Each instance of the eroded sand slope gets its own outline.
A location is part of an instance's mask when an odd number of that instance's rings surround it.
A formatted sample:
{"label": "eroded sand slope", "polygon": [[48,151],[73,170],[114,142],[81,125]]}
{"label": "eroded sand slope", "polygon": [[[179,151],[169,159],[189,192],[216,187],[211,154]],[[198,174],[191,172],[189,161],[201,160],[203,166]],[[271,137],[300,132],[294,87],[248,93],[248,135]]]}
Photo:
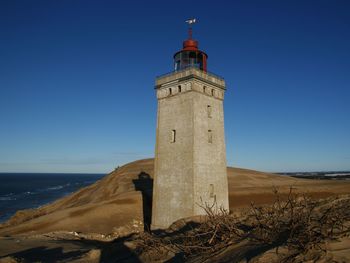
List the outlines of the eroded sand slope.
{"label": "eroded sand slope", "polygon": [[[0,236],[19,234],[35,234],[56,231],[71,231],[89,233],[98,233],[109,234],[116,233],[120,235],[143,229],[143,214],[150,211],[150,199],[152,190],[153,164],[153,159],[144,159],[127,164],[112,172],[97,182],[55,202],[37,209],[20,211],[8,221],[0,226]],[[229,167],[228,172],[230,199],[230,210],[247,206],[252,202],[259,204],[270,203],[273,199],[273,188],[278,188],[281,193],[287,194],[291,185],[298,192],[307,192],[316,197],[325,197],[336,194],[350,193],[350,183],[345,181],[315,180],[298,179],[289,177],[243,169]]]}

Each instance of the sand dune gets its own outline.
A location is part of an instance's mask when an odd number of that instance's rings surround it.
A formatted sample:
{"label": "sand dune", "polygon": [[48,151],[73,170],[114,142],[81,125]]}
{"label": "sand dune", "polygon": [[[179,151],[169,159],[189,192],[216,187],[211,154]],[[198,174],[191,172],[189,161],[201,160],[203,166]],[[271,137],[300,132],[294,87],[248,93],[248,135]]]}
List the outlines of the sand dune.
{"label": "sand dune", "polygon": [[[55,202],[37,209],[19,211],[9,220],[0,226],[0,236],[31,233],[36,234],[57,231],[68,231],[122,235],[135,231],[143,231],[143,223],[150,215],[153,169],[153,159],[144,159],[127,164],[112,172],[97,182]],[[273,199],[272,188],[277,187],[281,193],[286,194],[291,186],[297,191],[306,192],[316,197],[325,197],[337,194],[350,193],[350,182],[339,181],[299,179],[273,174],[244,169],[228,167],[228,173],[231,210],[247,206],[252,202],[259,204],[270,203]]]}

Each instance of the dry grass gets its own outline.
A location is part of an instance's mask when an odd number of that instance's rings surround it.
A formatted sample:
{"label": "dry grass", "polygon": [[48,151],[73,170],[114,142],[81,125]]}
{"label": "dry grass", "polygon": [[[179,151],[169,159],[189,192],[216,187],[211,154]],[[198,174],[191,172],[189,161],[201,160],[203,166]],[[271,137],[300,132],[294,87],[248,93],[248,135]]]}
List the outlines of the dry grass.
{"label": "dry grass", "polygon": [[[254,255],[273,249],[278,253],[278,248],[282,247],[289,252],[281,254],[279,262],[298,262],[298,255],[306,254],[312,250],[317,250],[322,253],[325,249],[323,245],[326,241],[334,240],[348,234],[350,230],[350,198],[335,198],[323,200],[315,200],[300,194],[295,194],[291,188],[287,198],[282,200],[277,190],[273,191],[276,199],[272,205],[259,207],[253,204],[245,214],[239,217],[231,215],[226,210],[214,206],[202,205],[207,215],[202,223],[190,223],[178,230],[171,232],[166,231],[159,234],[142,233],[137,241],[138,246],[137,253],[148,262],[154,260],[154,256],[167,258],[177,256],[187,261],[202,262],[219,255],[219,258],[235,259],[252,257]],[[320,257],[318,252],[314,257]]]}

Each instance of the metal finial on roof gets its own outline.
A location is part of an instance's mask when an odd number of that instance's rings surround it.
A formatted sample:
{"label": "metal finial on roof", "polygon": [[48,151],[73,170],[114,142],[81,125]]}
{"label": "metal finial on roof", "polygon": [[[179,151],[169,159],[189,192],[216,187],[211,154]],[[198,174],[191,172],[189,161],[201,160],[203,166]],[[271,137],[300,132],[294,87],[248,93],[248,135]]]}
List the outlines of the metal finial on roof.
{"label": "metal finial on roof", "polygon": [[192,39],[192,24],[196,23],[196,18],[191,18],[185,21],[189,26],[189,32],[188,30],[189,35],[189,39]]}

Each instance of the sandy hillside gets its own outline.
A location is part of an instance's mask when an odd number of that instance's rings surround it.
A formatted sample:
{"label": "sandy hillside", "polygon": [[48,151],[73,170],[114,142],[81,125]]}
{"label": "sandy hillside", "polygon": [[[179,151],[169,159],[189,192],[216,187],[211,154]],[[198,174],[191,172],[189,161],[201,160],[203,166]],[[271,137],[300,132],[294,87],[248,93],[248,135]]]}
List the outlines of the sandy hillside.
{"label": "sandy hillside", "polygon": [[[122,235],[135,231],[142,230],[144,219],[149,222],[151,202],[153,167],[153,159],[145,159],[126,164],[95,183],[55,202],[37,209],[20,211],[9,220],[0,226],[0,236],[19,234],[35,234],[56,231],[71,231],[87,233],[97,233]],[[281,193],[287,193],[292,185],[295,191],[306,192],[316,197],[325,197],[337,194],[350,193],[350,182],[342,181],[297,179],[289,177],[243,169],[229,167],[228,172],[230,199],[230,210],[247,206],[252,202],[259,204],[270,203],[273,199],[272,188],[277,187]]]}

